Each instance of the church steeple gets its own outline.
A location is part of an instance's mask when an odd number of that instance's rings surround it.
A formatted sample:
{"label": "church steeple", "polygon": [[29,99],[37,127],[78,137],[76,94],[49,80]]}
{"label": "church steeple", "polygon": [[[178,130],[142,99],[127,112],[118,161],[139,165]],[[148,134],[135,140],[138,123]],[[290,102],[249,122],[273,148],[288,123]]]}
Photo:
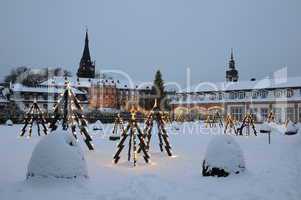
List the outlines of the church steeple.
{"label": "church steeple", "polygon": [[228,68],[229,68],[226,72],[226,81],[235,82],[239,81],[238,80],[238,72],[235,68],[235,62],[233,53],[233,49],[231,47],[231,54]]}
{"label": "church steeple", "polygon": [[233,48],[231,48],[231,54],[229,64],[229,69],[235,69],[235,62],[233,54]]}
{"label": "church steeple", "polygon": [[95,76],[95,66],[94,62],[91,61],[91,58],[89,48],[88,30],[86,28],[85,43],[84,48],[81,60],[80,61],[79,68],[77,74],[78,77],[87,78],[94,78]]}
{"label": "church steeple", "polygon": [[88,30],[86,30],[85,43],[83,54],[82,59],[87,60],[91,60],[89,48],[89,43],[88,34]]}

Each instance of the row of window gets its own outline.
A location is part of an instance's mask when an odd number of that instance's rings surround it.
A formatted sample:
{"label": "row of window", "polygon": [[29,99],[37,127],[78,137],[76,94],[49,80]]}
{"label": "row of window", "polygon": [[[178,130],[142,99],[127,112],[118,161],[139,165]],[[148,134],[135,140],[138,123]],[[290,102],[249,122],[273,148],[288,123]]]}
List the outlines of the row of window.
{"label": "row of window", "polygon": [[[177,96],[173,98],[173,100],[178,101],[182,100],[184,101],[191,100],[195,101],[199,100],[202,101],[206,99],[213,100],[232,99],[230,100],[239,99],[243,99],[251,97],[253,99],[264,99],[269,97],[280,98],[289,98],[293,96],[294,94],[294,90],[292,89],[277,89],[272,91],[262,90],[255,90],[250,92],[240,91],[237,92],[235,91],[223,93],[221,92],[216,93],[190,94],[189,95],[183,94]],[[299,95],[301,96],[301,89],[299,89],[300,93]]]}
{"label": "row of window", "polygon": [[[294,122],[297,121],[301,121],[301,107],[297,108],[299,109],[297,110],[293,107],[288,107],[286,108],[273,108],[273,112],[275,117],[275,121],[278,122],[283,122],[286,120],[290,120]],[[252,108],[251,107],[250,112],[252,116],[255,121],[263,121],[267,119],[269,113],[269,109],[267,108]],[[234,118],[236,120],[241,121],[244,117],[246,112],[245,111],[245,107],[241,106],[230,107],[230,113]]]}

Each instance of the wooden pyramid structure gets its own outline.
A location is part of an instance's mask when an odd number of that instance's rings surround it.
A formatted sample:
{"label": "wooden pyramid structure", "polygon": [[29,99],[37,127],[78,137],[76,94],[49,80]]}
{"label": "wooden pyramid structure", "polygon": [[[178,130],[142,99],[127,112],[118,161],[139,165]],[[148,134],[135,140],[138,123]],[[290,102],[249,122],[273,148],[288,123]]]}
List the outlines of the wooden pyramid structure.
{"label": "wooden pyramid structure", "polygon": [[35,99],[29,110],[26,114],[25,119],[25,123],[21,130],[20,136],[23,137],[25,134],[27,130],[28,124],[29,126],[29,131],[28,129],[29,135],[30,138],[32,135],[32,130],[34,123],[37,125],[38,132],[38,136],[40,136],[41,129],[41,127],[44,134],[47,135],[47,130],[48,132],[46,125],[47,123],[43,115],[43,113],[39,107],[37,103],[36,99]]}
{"label": "wooden pyramid structure", "polygon": [[208,115],[205,121],[205,126],[206,128],[210,128],[217,127],[217,125],[221,128],[222,128],[224,124],[223,123],[221,115],[218,113],[220,112],[216,112],[216,113],[212,115]]}
{"label": "wooden pyramid structure", "polygon": [[124,132],[124,127],[123,120],[120,115],[119,112],[116,118],[115,117],[114,126],[112,131],[112,135],[108,138],[113,141],[116,140],[120,139],[120,135],[118,133],[118,129],[121,134]]}
{"label": "wooden pyramid structure", "polygon": [[131,113],[131,117],[127,126],[123,131],[121,138],[117,146],[117,150],[113,158],[115,164],[117,164],[120,158],[120,155],[125,146],[125,142],[128,137],[129,137],[128,151],[128,161],[130,162],[133,157],[133,161],[135,167],[136,165],[138,157],[137,140],[138,137],[139,143],[139,148],[144,153],[143,157],[146,163],[148,163],[150,158],[150,157],[146,149],[146,146],[144,141],[143,134],[139,126],[138,125],[136,118],[136,111],[132,109]]}
{"label": "wooden pyramid structure", "polygon": [[237,130],[237,131],[241,137],[243,134],[243,130],[246,129],[246,133],[249,137],[250,133],[250,128],[252,129],[255,136],[257,136],[257,132],[255,127],[254,120],[251,114],[249,113],[247,113],[243,120],[243,121],[241,125]]}
{"label": "wooden pyramid structure", "polygon": [[[154,121],[156,123],[158,131],[158,135],[160,151],[163,152],[165,148],[165,150],[168,156],[172,156],[171,146],[170,145],[167,132],[165,128],[164,114],[163,113],[160,108],[157,104],[157,100],[156,99],[153,107],[149,114],[145,123],[146,125],[144,131],[144,136],[146,140],[146,145],[147,151],[149,151],[151,139],[152,137],[152,130],[154,125]],[[140,148],[139,151],[137,152],[140,152]],[[164,149],[163,147],[164,145]]]}
{"label": "wooden pyramid structure", "polygon": [[232,119],[231,115],[227,115],[226,120],[225,118],[225,123],[224,134],[226,134],[228,130],[231,132],[233,131],[235,134],[236,135],[238,135],[237,130],[235,126],[235,122],[233,118]]}
{"label": "wooden pyramid structure", "polygon": [[67,130],[70,126],[73,136],[77,139],[76,128],[77,126],[79,128],[80,134],[84,137],[84,141],[87,146],[89,150],[94,150],[93,144],[91,143],[92,139],[88,132],[87,124],[88,124],[83,114],[83,110],[78,99],[77,99],[70,86],[68,82],[66,82],[65,85],[65,90],[63,93],[61,98],[55,106],[54,109],[54,118],[50,126],[51,131],[57,130],[58,126],[59,125],[57,125],[60,120],[62,120],[62,126],[63,130]]}

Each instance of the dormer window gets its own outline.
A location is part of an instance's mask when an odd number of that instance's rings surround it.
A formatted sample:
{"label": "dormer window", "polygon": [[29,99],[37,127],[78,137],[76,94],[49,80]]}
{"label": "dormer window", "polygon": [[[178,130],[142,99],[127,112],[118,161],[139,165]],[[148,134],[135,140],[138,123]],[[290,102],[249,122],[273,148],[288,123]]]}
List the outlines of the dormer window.
{"label": "dormer window", "polygon": [[245,92],[239,92],[239,96],[238,94],[239,99],[244,99],[245,97]]}
{"label": "dormer window", "polygon": [[263,98],[267,98],[268,94],[268,91],[266,90],[261,90],[260,93],[260,97]]}
{"label": "dormer window", "polygon": [[287,92],[287,97],[292,97],[294,93],[293,89],[288,89]]}
{"label": "dormer window", "polygon": [[257,99],[259,95],[259,92],[257,90],[253,90],[255,91],[252,91],[252,97],[253,99]]}

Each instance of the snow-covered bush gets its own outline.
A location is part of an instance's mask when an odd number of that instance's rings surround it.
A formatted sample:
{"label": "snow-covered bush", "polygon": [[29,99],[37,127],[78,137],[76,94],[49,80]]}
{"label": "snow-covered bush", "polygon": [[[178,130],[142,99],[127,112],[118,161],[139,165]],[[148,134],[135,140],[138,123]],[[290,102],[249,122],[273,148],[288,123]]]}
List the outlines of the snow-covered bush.
{"label": "snow-covered bush", "polygon": [[237,174],[243,172],[245,169],[245,163],[243,153],[240,147],[232,137],[227,135],[223,135],[219,136],[215,136],[209,144],[205,156],[202,166],[202,176],[212,176],[225,177],[231,174]]}
{"label": "snow-covered bush", "polygon": [[271,132],[272,129],[271,124],[267,123],[269,122],[265,122],[261,125],[260,130],[261,133],[266,133]]}
{"label": "snow-covered bush", "polygon": [[289,121],[286,128],[285,134],[288,135],[292,135],[297,134],[298,130],[298,128],[293,122]]}
{"label": "snow-covered bush", "polygon": [[103,125],[101,121],[99,120],[97,120],[93,125],[93,130],[103,130]]}
{"label": "snow-covered bush", "polygon": [[87,178],[88,176],[86,163],[83,151],[82,150],[76,140],[71,134],[66,131],[59,130],[49,134],[41,139],[34,149],[29,163],[28,165],[27,178],[36,177],[45,177],[66,178],[68,179],[82,177]]}
{"label": "snow-covered bush", "polygon": [[9,126],[13,126],[13,124],[12,120],[9,119],[6,121],[6,125]]}

